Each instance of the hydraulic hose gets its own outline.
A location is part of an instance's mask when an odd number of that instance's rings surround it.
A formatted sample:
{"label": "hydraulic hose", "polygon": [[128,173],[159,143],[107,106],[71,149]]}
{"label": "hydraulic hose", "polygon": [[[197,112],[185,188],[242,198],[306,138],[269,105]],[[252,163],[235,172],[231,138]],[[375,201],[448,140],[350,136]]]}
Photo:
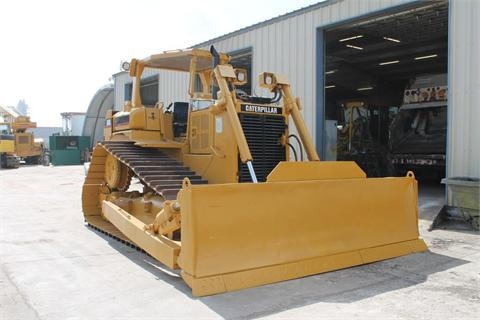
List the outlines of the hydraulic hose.
{"label": "hydraulic hose", "polygon": [[287,142],[287,144],[291,149],[294,155],[295,161],[298,161],[298,159],[296,151],[292,144],[291,144]]}
{"label": "hydraulic hose", "polygon": [[304,160],[303,155],[303,148],[300,140],[296,135],[292,134],[291,134],[287,137],[290,138],[294,138],[297,142],[299,146],[300,150],[300,158],[302,162]]}

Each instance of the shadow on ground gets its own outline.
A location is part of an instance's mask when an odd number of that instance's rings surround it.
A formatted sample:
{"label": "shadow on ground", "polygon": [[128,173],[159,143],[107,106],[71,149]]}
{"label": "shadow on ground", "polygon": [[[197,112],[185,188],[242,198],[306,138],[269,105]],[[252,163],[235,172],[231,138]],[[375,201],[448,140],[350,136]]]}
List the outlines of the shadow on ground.
{"label": "shadow on ground", "polygon": [[155,276],[157,280],[166,282],[192,299],[200,301],[223,318],[234,319],[251,319],[272,314],[321,302],[338,303],[349,303],[361,300],[388,292],[416,285],[425,282],[429,275],[456,267],[469,262],[467,261],[429,252],[415,254],[370,264],[268,285],[205,297],[193,297],[190,289],[180,277],[178,271],[173,272],[143,252],[128,246],[97,231],[93,231],[106,240],[114,248],[135,263]]}

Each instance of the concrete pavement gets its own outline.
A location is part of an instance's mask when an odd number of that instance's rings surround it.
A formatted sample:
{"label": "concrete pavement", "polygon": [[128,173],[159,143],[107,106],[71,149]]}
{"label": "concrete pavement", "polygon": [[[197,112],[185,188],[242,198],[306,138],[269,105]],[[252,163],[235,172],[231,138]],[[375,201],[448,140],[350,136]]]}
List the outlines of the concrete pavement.
{"label": "concrete pavement", "polygon": [[46,167],[32,166],[13,170],[0,170],[0,319],[207,319],[216,318],[239,319],[265,318],[296,319],[302,318],[337,319],[351,318],[366,319],[476,319],[480,313],[480,245],[478,233],[465,231],[427,230],[432,218],[442,206],[442,190],[437,188],[425,188],[421,190],[420,207],[421,212],[420,231],[429,246],[430,251],[371,264],[235,292],[200,298],[192,297],[189,289],[177,273],[169,271],[148,256],[84,226],[80,199],[84,173],[83,166]]}

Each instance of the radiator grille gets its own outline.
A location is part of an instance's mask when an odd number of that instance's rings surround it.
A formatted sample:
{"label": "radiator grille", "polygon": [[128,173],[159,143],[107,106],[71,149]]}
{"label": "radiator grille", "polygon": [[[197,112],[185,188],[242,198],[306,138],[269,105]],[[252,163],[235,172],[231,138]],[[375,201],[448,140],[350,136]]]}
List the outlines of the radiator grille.
{"label": "radiator grille", "polygon": [[[283,116],[277,116],[258,114],[253,114],[239,113],[239,118],[253,158],[253,165],[257,178],[258,182],[265,182],[268,175],[279,162],[286,160],[286,148],[279,143],[281,135],[285,133],[286,126]],[[247,166],[239,160],[239,182],[252,182]]]}
{"label": "radiator grille", "polygon": [[210,146],[209,135],[209,124],[210,114],[196,114],[191,116],[192,129],[190,129],[196,133],[191,135],[191,152],[198,154],[208,154],[211,152],[209,146]]}

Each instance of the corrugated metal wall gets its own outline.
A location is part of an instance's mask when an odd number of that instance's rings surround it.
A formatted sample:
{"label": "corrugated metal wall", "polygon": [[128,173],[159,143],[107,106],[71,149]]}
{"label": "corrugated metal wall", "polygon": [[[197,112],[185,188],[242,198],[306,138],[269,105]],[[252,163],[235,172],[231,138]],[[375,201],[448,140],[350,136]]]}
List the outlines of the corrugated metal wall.
{"label": "corrugated metal wall", "polygon": [[128,74],[127,72],[121,72],[113,75],[114,85],[114,110],[120,111],[123,107],[125,101],[124,97],[125,93],[125,84],[131,81],[131,79]]}
{"label": "corrugated metal wall", "polygon": [[449,103],[447,149],[447,177],[459,176],[480,177],[480,101],[479,97],[480,91],[480,69],[479,65],[480,53],[480,25],[478,17],[480,16],[480,1],[468,0],[450,0],[449,57]]}

